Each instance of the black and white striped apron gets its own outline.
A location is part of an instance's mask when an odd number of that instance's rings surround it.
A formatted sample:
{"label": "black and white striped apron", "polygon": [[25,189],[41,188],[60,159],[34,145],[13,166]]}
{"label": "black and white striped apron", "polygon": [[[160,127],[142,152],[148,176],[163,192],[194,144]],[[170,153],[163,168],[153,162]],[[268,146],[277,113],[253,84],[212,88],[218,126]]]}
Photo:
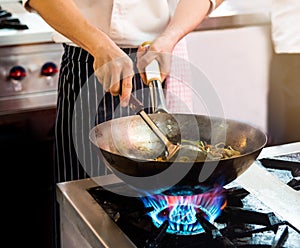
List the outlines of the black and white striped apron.
{"label": "black and white striped apron", "polygon": [[[89,132],[94,125],[111,119],[134,114],[129,108],[122,108],[119,104],[119,97],[104,92],[101,85],[94,76],[93,63],[93,57],[87,52],[79,47],[64,45],[64,52],[62,58],[58,88],[57,115],[55,128],[56,138],[56,164],[55,183],[87,178],[92,176],[107,175],[109,171],[93,150],[94,148],[89,140]],[[133,90],[135,95],[143,102],[145,106],[150,106],[150,99],[147,88],[142,82],[137,72],[133,80]],[[125,48],[124,52],[129,55],[135,63],[137,49]]]}
{"label": "black and white striped apron", "polygon": [[[118,95],[114,97],[109,93],[105,93],[101,85],[94,76],[93,63],[94,59],[89,53],[79,47],[64,45],[64,51],[60,68],[58,89],[57,112],[55,127],[55,134],[56,138],[55,147],[55,168],[53,184],[54,189],[57,183],[97,176],[109,174],[110,172],[98,155],[89,139],[89,132],[95,125],[108,120],[135,114],[128,108],[120,108]],[[133,94],[144,104],[146,113],[151,113],[151,100],[148,87],[142,83],[141,79],[135,67],[135,75],[133,79]],[[56,247],[60,248],[60,225],[59,206],[55,200],[54,213],[55,217],[54,232]],[[180,91],[169,84],[168,90],[177,92],[179,96],[186,95],[186,102],[190,102],[191,98],[187,91]],[[137,49],[129,49],[127,47],[124,51],[133,61],[135,65],[136,55]],[[182,73],[182,67],[178,67],[174,72],[175,75]],[[178,105],[174,100],[169,98],[170,104],[167,106]],[[182,54],[182,46],[179,46],[178,52]],[[169,82],[178,85],[173,82],[166,80],[163,87]],[[56,198],[55,189],[54,191],[54,200]],[[179,107],[183,106],[181,101]]]}
{"label": "black and white striped apron", "polygon": [[[128,107],[124,108],[120,107],[118,95],[114,97],[109,93],[105,93],[101,85],[94,75],[93,64],[94,59],[88,52],[78,47],[64,45],[64,51],[61,62],[58,86],[57,113],[55,127],[55,135],[56,139],[55,146],[55,158],[53,186],[55,188],[57,183],[97,176],[109,174],[110,172],[98,155],[89,139],[89,131],[97,124],[111,119],[134,114]],[[135,66],[135,75],[133,79],[133,93],[138,99],[144,103],[146,113],[151,111],[146,107],[150,105],[150,96],[146,85],[143,84]],[[59,207],[56,200],[54,200],[54,213],[55,217],[53,229],[55,240],[55,247],[60,248],[60,224]],[[123,49],[126,54],[135,62],[137,49]],[[55,190],[53,198],[56,199]]]}

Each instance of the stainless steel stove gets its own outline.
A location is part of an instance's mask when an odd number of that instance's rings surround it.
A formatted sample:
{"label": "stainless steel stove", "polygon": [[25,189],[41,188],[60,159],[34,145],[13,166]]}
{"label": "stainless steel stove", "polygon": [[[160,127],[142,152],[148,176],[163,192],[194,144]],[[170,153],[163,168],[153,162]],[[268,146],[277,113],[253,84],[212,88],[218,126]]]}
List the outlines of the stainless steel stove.
{"label": "stainless steel stove", "polygon": [[[277,214],[277,210],[266,205],[256,197],[240,186],[237,180],[225,186],[227,202],[219,217],[212,223],[199,219],[204,227],[204,232],[196,235],[175,235],[166,232],[168,224],[164,223],[158,227],[154,226],[148,213],[154,209],[146,210],[139,198],[126,197],[121,192],[133,190],[113,175],[107,175],[94,178],[62,183],[57,185],[57,198],[60,206],[62,247],[120,247],[124,248],[143,247],[222,247],[275,247],[298,248],[300,243],[300,230]],[[300,201],[299,186],[299,177],[300,151],[300,142],[264,148],[254,166],[267,170],[295,192],[295,199],[276,199],[280,201]],[[287,156],[288,154],[290,161],[277,159],[275,169],[271,165],[271,160],[265,158]],[[295,219],[294,224],[299,227],[299,220],[297,212],[293,212]],[[242,176],[247,177],[248,170]],[[281,189],[274,188],[274,192]],[[291,212],[297,210],[291,208]]]}
{"label": "stainless steel stove", "polygon": [[[12,216],[8,222],[4,224],[11,235],[15,235],[15,231],[10,226],[17,222],[32,224],[26,226],[27,234],[19,233],[19,240],[13,240],[15,246],[27,244],[33,247],[55,247],[52,233],[53,219],[53,207],[55,203],[53,197],[55,190],[52,183],[53,177],[53,149],[57,94],[58,74],[60,67],[60,61],[63,50],[62,45],[54,43],[52,39],[53,29],[36,13],[28,13],[18,0],[0,0],[0,143],[1,157],[3,161],[9,161],[9,166],[4,166],[2,173],[17,182],[10,187],[7,195],[9,195],[7,208],[5,212]],[[32,192],[26,192],[27,199],[26,204],[17,211],[12,211],[11,206],[16,206],[19,201],[19,197],[12,197],[18,190],[18,185],[27,188],[35,188]]]}
{"label": "stainless steel stove", "polygon": [[53,29],[36,13],[30,13],[25,10],[19,1],[12,0],[8,1],[0,0],[0,97],[0,116],[9,114],[49,108],[55,108],[57,95],[56,92],[57,88],[58,74],[62,52],[63,50],[61,44],[57,44],[52,41],[52,37]]}

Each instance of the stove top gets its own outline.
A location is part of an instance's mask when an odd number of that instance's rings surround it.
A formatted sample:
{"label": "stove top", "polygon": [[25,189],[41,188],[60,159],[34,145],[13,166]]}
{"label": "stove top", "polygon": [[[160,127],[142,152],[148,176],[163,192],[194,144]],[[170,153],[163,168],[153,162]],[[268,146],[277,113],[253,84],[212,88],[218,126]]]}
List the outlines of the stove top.
{"label": "stove top", "polygon": [[52,37],[53,30],[38,14],[33,12],[31,13],[25,10],[22,5],[19,1],[9,0],[11,1],[0,0],[0,46],[5,46],[20,45],[36,43],[44,43],[53,42]]}
{"label": "stove top", "polygon": [[[206,223],[208,226],[204,233],[192,235],[179,235],[169,234],[165,231],[170,223],[163,223],[158,229],[153,223],[151,218],[146,214],[154,209],[145,209],[142,203],[138,198],[126,197],[123,192],[127,190],[126,185],[120,183],[112,186],[114,192],[120,192],[116,194],[100,186],[88,189],[88,191],[109,216],[134,243],[138,247],[142,248],[159,247],[179,247],[181,248],[206,247],[282,247],[297,248],[300,243],[300,232],[278,217],[274,213],[246,191],[239,187],[229,188],[226,190],[227,198],[227,205],[223,210],[220,216],[211,224]],[[299,183],[293,187],[299,187]]]}
{"label": "stove top", "polygon": [[[63,230],[62,235],[62,245],[74,242],[72,247],[82,247],[80,242],[88,242],[93,247],[135,247],[139,248],[162,247],[179,247],[183,248],[204,247],[275,247],[298,248],[300,243],[300,232],[286,221],[280,217],[253,195],[239,185],[236,181],[224,186],[227,202],[226,206],[218,217],[211,223],[198,213],[196,217],[203,227],[203,232],[193,235],[177,235],[171,234],[166,231],[170,223],[166,221],[158,227],[154,225],[148,214],[154,209],[145,207],[139,198],[126,196],[122,192],[130,190],[125,184],[113,175],[109,175],[96,178],[58,184],[58,200],[60,204]],[[300,161],[300,142],[281,146],[263,148],[263,157],[262,161],[271,173],[295,190],[299,192],[299,175],[294,169]],[[280,160],[284,168],[270,168],[270,159]],[[285,163],[284,157],[288,157],[289,162]],[[76,242],[73,240],[77,233]]]}

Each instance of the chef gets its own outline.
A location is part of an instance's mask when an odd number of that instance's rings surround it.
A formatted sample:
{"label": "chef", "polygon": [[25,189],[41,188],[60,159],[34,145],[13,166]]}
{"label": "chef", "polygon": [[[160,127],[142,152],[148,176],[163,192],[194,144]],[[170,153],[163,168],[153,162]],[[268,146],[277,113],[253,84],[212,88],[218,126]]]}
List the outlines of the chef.
{"label": "chef", "polygon": [[[88,80],[90,85],[91,78],[95,75],[106,95],[93,97],[93,89],[88,90],[81,98],[86,100],[84,110],[88,110],[100,103],[96,120],[96,124],[121,116],[129,115],[128,100],[133,89],[145,106],[150,106],[146,93],[143,89],[147,87],[142,81],[137,70],[142,71],[155,58],[159,63],[163,80],[168,82],[163,86],[181,93],[181,88],[168,76],[171,69],[171,60],[169,55],[176,52],[185,56],[186,52],[184,37],[198,26],[206,16],[214,10],[223,0],[133,0],[129,1],[121,0],[91,0],[87,1],[77,0],[23,0],[23,4],[28,11],[36,11],[50,25],[56,30],[53,40],[64,44],[64,52],[59,77],[56,129],[57,182],[80,179],[93,175],[105,174],[106,166],[95,167],[96,161],[91,161],[91,156],[86,150],[91,145],[88,139],[86,145],[84,139],[88,134],[80,134],[72,135],[73,117],[80,116],[73,113],[76,100],[80,102],[79,93]],[[92,125],[83,119],[78,125],[82,125],[82,130],[90,130]],[[152,41],[150,49],[140,46],[144,41]],[[136,55],[137,51],[141,52],[138,59]],[[191,101],[189,94],[186,101]],[[84,104],[76,102],[79,107]],[[120,85],[123,90],[120,94]],[[80,150],[81,156],[77,155]]]}
{"label": "chef", "polygon": [[[172,90],[179,96],[185,96],[185,103],[191,102],[191,97],[184,87],[170,77],[171,62],[174,58],[169,55],[177,55],[185,58],[186,52],[184,37],[198,26],[223,0],[62,0],[23,0],[24,7],[29,11],[36,11],[56,31],[53,37],[54,41],[64,44],[64,51],[60,68],[55,132],[56,138],[56,171],[55,183],[86,178],[92,176],[107,174],[106,167],[102,165],[97,156],[91,156],[91,143],[88,136],[88,131],[96,124],[115,118],[131,114],[128,103],[132,90],[145,106],[151,106],[148,102],[147,85],[143,83],[139,72],[143,72],[145,66],[155,59],[158,61],[162,73],[163,85],[168,91]],[[149,48],[140,45],[145,41],[152,41]],[[97,106],[97,115],[95,118],[91,110]],[[172,108],[172,99],[168,100],[168,107]],[[179,66],[176,71],[185,70]],[[100,86],[102,94],[98,94]]]}

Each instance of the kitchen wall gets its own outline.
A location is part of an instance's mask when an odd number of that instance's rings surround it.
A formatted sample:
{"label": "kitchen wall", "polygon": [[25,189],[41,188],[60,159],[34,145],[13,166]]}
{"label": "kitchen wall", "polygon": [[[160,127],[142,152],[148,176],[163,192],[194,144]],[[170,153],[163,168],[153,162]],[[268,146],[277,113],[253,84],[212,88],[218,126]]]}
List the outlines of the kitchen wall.
{"label": "kitchen wall", "polygon": [[[189,35],[187,39],[189,52],[189,60],[202,71],[215,88],[217,94],[221,101],[224,111],[226,117],[238,119],[253,123],[266,131],[267,125],[267,103],[268,81],[268,75],[271,50],[271,45],[269,39],[269,29],[266,25],[262,27],[251,27],[234,29],[211,31],[195,32]],[[194,100],[195,111],[199,113],[203,112],[202,104],[196,96]]]}
{"label": "kitchen wall", "polygon": [[[237,119],[251,123],[259,127],[264,131],[267,131],[267,102],[269,66],[272,49],[272,44],[270,38],[270,26],[268,23],[268,11],[266,2],[262,1],[265,8],[248,8],[248,12],[243,5],[239,11],[239,6],[229,6],[228,4],[222,9],[203,25],[206,28],[193,32],[187,36],[187,42],[189,53],[189,59],[193,65],[203,72],[213,87],[222,104],[225,116],[229,118]],[[194,112],[201,113],[207,114],[207,108],[201,99],[195,93],[194,98]],[[227,23],[226,29],[223,27],[224,23]],[[211,30],[209,27],[211,21]],[[219,24],[221,28],[217,28]]]}

